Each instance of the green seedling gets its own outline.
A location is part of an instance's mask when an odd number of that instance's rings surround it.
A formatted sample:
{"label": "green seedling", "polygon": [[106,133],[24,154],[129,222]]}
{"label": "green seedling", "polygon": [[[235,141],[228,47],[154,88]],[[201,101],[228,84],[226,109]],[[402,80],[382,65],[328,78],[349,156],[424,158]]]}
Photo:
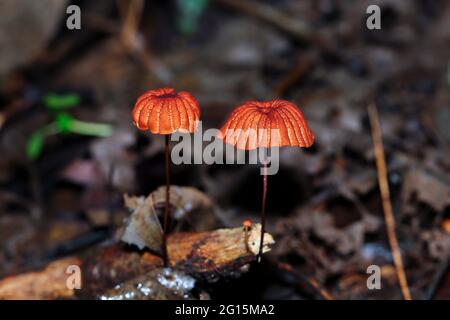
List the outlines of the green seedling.
{"label": "green seedling", "polygon": [[52,93],[50,93],[43,98],[44,105],[49,109],[52,110],[65,110],[76,106],[80,104],[81,102],[81,97],[77,94],[70,94],[60,95]]}
{"label": "green seedling", "polygon": [[112,126],[108,124],[89,122],[79,120],[74,118],[68,113],[65,110],[78,106],[82,100],[78,94],[58,95],[52,93],[45,96],[43,100],[45,106],[53,115],[54,121],[37,130],[32,134],[27,143],[26,153],[28,158],[32,160],[37,159],[41,155],[46,138],[58,134],[68,134],[70,133],[98,137],[107,137],[111,135],[113,131]]}

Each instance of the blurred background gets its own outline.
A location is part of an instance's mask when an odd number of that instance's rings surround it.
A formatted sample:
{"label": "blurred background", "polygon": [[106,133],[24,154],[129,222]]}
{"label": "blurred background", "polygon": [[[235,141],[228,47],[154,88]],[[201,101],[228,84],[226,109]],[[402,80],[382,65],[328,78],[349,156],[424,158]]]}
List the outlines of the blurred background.
{"label": "blurred background", "polygon": [[[249,99],[288,99],[300,106],[317,138],[312,149],[282,148],[280,172],[269,177],[268,210],[268,229],[277,242],[265,263],[251,267],[250,272],[238,279],[220,281],[207,289],[212,298],[225,297],[287,299],[315,298],[307,283],[318,280],[336,299],[401,299],[385,230],[367,110],[368,103],[375,102],[379,111],[398,237],[412,294],[417,298],[450,299],[450,275],[448,269],[450,253],[450,2],[443,0],[298,1],[216,0],[127,1],[1,0],[0,11],[0,278],[33,269],[65,255],[83,252],[108,239],[128,215],[122,200],[122,194],[147,195],[165,182],[163,138],[138,131],[132,126],[131,111],[137,97],[146,90],[166,86],[191,92],[199,101],[204,127],[220,127],[235,106]],[[187,220],[174,223],[174,230],[204,230],[242,225],[244,219],[258,220],[262,182],[256,165],[181,165],[172,167],[172,184],[198,188],[212,200],[216,210],[191,213]],[[368,290],[366,268],[373,263],[382,267],[382,290]],[[381,7],[381,30],[366,29],[367,7],[373,3]],[[73,4],[81,8],[81,29],[68,30],[66,8]]]}

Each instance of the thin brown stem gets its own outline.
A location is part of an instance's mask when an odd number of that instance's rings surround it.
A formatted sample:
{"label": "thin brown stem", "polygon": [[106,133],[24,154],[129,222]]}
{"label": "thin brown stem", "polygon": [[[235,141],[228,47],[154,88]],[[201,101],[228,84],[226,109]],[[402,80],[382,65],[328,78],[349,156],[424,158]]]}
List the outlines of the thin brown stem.
{"label": "thin brown stem", "polygon": [[164,266],[167,267],[169,259],[167,249],[167,244],[168,222],[169,218],[170,196],[170,158],[169,160],[170,152],[169,142],[170,140],[170,134],[165,136],[165,167],[166,173],[165,171],[166,177],[166,195],[165,206],[163,226],[163,256]]}
{"label": "thin brown stem", "polygon": [[374,150],[376,162],[379,186],[382,199],[383,210],[385,216],[386,226],[388,238],[392,252],[395,267],[402,293],[405,300],[412,300],[407,280],[395,230],[396,229],[392,206],[390,198],[390,194],[387,176],[388,173],[386,165],[382,137],[377,110],[375,104],[373,103],[368,106],[369,117],[372,130],[372,134],[374,145]]}
{"label": "thin brown stem", "polygon": [[293,268],[293,266],[287,263],[282,263],[277,261],[273,261],[276,266],[280,269],[289,273],[295,276],[301,282],[306,284],[316,291],[318,295],[320,295],[321,298],[325,300],[335,300],[334,298],[329,291],[320,284],[315,278],[304,275]]}
{"label": "thin brown stem", "polygon": [[264,160],[263,164],[264,168],[263,175],[263,188],[262,201],[261,222],[261,231],[260,244],[258,256],[258,262],[260,262],[263,251],[264,234],[265,232],[266,208],[265,210],[266,204],[267,184],[267,160]]}

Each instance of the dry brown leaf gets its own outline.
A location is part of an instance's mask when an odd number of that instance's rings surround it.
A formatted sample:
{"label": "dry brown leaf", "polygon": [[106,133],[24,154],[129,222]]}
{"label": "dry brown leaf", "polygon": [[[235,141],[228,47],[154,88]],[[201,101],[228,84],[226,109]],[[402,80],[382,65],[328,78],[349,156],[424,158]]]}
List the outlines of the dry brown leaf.
{"label": "dry brown leaf", "polygon": [[446,206],[450,205],[450,184],[443,179],[445,178],[436,176],[429,172],[420,168],[410,169],[405,176],[402,193],[402,198],[403,202],[407,207],[410,203],[411,198],[414,194],[417,196],[417,200],[427,204],[438,212],[440,212],[444,210]]}
{"label": "dry brown leaf", "polygon": [[162,228],[155,211],[155,207],[152,193],[148,198],[140,197],[129,197],[128,195],[124,195],[125,203],[129,208],[133,208],[133,211],[126,224],[124,232],[121,238],[121,240],[129,244],[136,245],[140,250],[147,248],[159,254],[162,254]]}

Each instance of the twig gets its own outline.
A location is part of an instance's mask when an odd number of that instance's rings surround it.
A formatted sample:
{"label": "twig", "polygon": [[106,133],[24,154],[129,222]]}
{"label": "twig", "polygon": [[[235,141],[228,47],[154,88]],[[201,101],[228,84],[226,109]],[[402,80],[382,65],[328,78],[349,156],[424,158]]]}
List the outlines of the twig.
{"label": "twig", "polygon": [[127,1],[120,0],[118,3],[119,11],[121,16],[122,22],[121,34],[120,36],[123,43],[125,47],[129,51],[134,51],[134,48],[136,48],[138,40],[138,31],[139,25],[142,15],[144,4],[143,0],[135,0]]}
{"label": "twig", "polygon": [[298,20],[294,20],[282,12],[272,7],[272,6],[251,0],[242,1],[240,0],[216,0],[216,2],[244,13],[255,17],[269,23],[302,41],[309,40],[312,33],[310,28],[304,23]]}
{"label": "twig", "polygon": [[109,230],[105,228],[97,228],[80,235],[73,239],[69,240],[57,245],[53,246],[46,250],[45,257],[46,259],[51,260],[62,256],[66,256],[75,252],[79,252],[82,250],[90,247],[105,240],[110,234]]}
{"label": "twig", "polygon": [[118,8],[121,20],[121,26],[117,25],[116,21],[93,13],[86,13],[86,23],[95,30],[117,36],[122,44],[125,52],[134,58],[162,82],[166,83],[170,82],[172,75],[169,69],[159,60],[154,56],[146,44],[143,37],[139,31],[139,24],[142,18],[144,2],[140,0],[136,0],[132,2],[122,1],[118,1]]}
{"label": "twig", "polygon": [[294,269],[290,264],[284,263],[276,263],[276,266],[280,269],[289,273],[296,277],[298,280],[305,283],[310,287],[316,291],[318,295],[325,300],[334,300],[334,297],[315,279],[311,277],[308,277],[294,270]]}
{"label": "twig", "polygon": [[378,115],[375,103],[371,103],[368,107],[368,111],[372,132],[376,162],[378,179],[386,225],[388,238],[392,252],[395,267],[402,293],[405,300],[412,300],[405,272],[401,254],[398,243],[395,231],[396,229],[392,206],[390,198],[390,194],[387,176],[387,170],[381,132]]}
{"label": "twig", "polygon": [[289,71],[285,76],[283,76],[279,83],[278,83],[274,89],[276,95],[281,97],[284,96],[287,91],[306,74],[309,70],[314,64],[314,59],[312,56],[308,56],[300,59],[298,63],[292,68]]}
{"label": "twig", "polygon": [[307,24],[298,19],[291,17],[269,5],[251,0],[215,0],[216,2],[233,9],[254,17],[269,24],[286,33],[296,40],[302,42],[307,42],[312,43],[327,52],[331,52],[335,51],[334,45],[315,31]]}

